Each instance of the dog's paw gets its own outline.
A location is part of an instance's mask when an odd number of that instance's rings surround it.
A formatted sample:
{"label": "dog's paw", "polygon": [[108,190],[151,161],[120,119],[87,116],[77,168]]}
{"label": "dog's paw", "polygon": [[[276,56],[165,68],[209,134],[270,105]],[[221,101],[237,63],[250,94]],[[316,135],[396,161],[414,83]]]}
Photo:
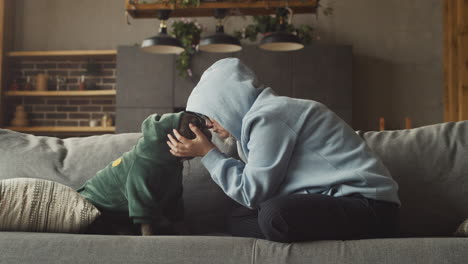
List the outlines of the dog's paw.
{"label": "dog's paw", "polygon": [[141,235],[144,236],[150,236],[154,234],[153,229],[153,228],[152,224],[141,224]]}

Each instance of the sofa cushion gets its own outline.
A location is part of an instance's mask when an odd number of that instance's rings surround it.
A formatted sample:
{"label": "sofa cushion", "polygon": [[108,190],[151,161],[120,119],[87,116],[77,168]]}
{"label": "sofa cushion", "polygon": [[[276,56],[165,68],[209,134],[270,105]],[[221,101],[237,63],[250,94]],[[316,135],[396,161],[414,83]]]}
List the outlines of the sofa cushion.
{"label": "sofa cushion", "polygon": [[467,219],[462,223],[461,223],[459,227],[457,229],[454,234],[455,236],[459,236],[468,237],[468,219]]}
{"label": "sofa cushion", "polygon": [[95,175],[97,171],[103,168],[113,161],[121,156],[125,152],[130,150],[137,142],[141,135],[140,133],[129,133],[127,134],[120,134],[114,135],[110,134],[104,135],[85,137],[77,137],[67,138],[62,141],[67,154],[62,161],[61,175],[66,177],[68,185],[76,189],[80,187],[84,182]]}
{"label": "sofa cushion", "polygon": [[88,201],[74,190],[67,186],[51,181],[39,179],[21,178],[0,180],[0,230],[7,231],[59,232],[74,233],[84,232],[89,225],[100,215],[100,212]]}
{"label": "sofa cushion", "polygon": [[381,158],[399,185],[399,194],[402,205],[400,215],[400,228],[403,236],[451,236],[461,222],[468,218],[468,121],[446,123],[433,125],[407,130],[367,132],[362,135],[368,144]]}
{"label": "sofa cushion", "polygon": [[61,172],[63,165],[63,161],[67,153],[62,140],[50,137],[36,137],[32,135],[25,134],[3,129],[0,129],[0,180],[11,178],[41,178],[59,182],[66,185],[69,185]]}
{"label": "sofa cushion", "polygon": [[51,180],[68,186],[75,189],[79,188],[84,182],[95,175],[97,171],[103,168],[111,161],[117,158],[123,153],[131,149],[142,134],[136,133],[132,133],[116,135],[105,135],[85,137],[61,139],[53,137],[37,136],[12,131],[0,128],[0,180],[11,178],[37,178]]}

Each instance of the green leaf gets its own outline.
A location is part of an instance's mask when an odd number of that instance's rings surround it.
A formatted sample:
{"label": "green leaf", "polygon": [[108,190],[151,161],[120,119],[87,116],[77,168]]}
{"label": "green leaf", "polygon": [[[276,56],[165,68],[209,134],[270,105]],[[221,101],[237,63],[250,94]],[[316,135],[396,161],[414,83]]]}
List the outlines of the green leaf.
{"label": "green leaf", "polygon": [[190,69],[192,57],[196,52],[194,45],[198,44],[202,30],[202,26],[195,21],[193,21],[186,19],[182,19],[173,22],[171,26],[171,34],[181,41],[184,51],[177,56],[176,63],[176,67],[180,77],[188,77],[187,70]]}

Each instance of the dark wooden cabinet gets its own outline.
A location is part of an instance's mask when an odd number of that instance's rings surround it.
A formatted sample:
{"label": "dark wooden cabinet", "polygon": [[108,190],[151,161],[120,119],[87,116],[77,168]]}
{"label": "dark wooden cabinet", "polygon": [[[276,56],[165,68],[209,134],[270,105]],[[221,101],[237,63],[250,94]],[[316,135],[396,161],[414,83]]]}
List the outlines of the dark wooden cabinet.
{"label": "dark wooden cabinet", "polygon": [[117,66],[117,78],[116,117],[116,133],[132,132],[136,132],[140,131],[141,122],[149,115],[153,113],[162,113],[172,112],[174,108],[174,83],[175,73],[174,71],[175,55],[159,55],[146,53],[142,51],[138,47],[124,46],[118,47]]}
{"label": "dark wooden cabinet", "polygon": [[192,78],[180,77],[175,67],[175,55],[159,55],[144,53],[137,47],[123,46],[118,48],[117,63],[117,81],[116,124],[117,133],[128,132],[138,132],[142,121],[151,113],[165,113],[184,108],[191,91],[196,85],[203,72],[215,62],[220,59],[228,57],[238,57],[256,73],[260,82],[273,89],[280,95],[315,100],[323,103],[334,111],[347,122],[351,125],[352,109],[352,47],[346,46],[310,45],[299,51],[291,52],[274,52],[261,50],[256,45],[244,46],[242,52],[222,54],[199,52],[193,57],[191,70],[193,74]]}

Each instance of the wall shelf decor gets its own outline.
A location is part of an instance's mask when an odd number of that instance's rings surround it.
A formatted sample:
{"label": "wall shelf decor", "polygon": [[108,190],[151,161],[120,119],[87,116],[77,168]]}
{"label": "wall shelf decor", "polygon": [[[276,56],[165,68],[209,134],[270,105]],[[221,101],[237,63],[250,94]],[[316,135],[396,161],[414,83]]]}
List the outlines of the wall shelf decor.
{"label": "wall shelf decor", "polygon": [[275,9],[278,7],[284,7],[286,6],[292,9],[295,14],[306,13],[314,13],[318,5],[318,0],[281,0],[261,1],[245,0],[216,2],[202,2],[197,6],[189,7],[185,7],[180,4],[174,4],[161,2],[149,3],[140,3],[144,1],[126,0],[126,11],[134,18],[156,18],[156,10],[167,9],[172,10],[171,17],[206,17],[213,16],[213,9],[228,9],[235,10],[234,14],[230,15],[264,15],[275,14]]}
{"label": "wall shelf decor", "polygon": [[[103,115],[115,116],[115,100],[117,93],[115,87],[115,76],[117,50],[52,50],[42,51],[9,51],[4,53],[4,62],[9,66],[4,73],[6,80],[0,88],[2,100],[2,108],[6,111],[0,111],[1,118],[3,118],[2,128],[27,133],[46,135],[59,135],[76,136],[111,133],[115,133],[115,127],[95,126],[90,126],[91,122],[98,123]],[[14,108],[19,105],[23,105],[28,115],[29,126],[15,126],[11,121],[14,116]],[[41,73],[47,76],[48,83],[44,89],[38,89],[38,77]],[[97,70],[91,73],[88,68],[91,62]],[[13,84],[17,84],[15,89]]]}
{"label": "wall shelf decor", "polygon": [[97,58],[115,57],[117,54],[117,50],[55,50],[53,51],[13,51],[6,53],[7,57],[12,58],[22,58],[33,59],[35,58],[40,59],[44,59],[56,57],[67,57],[67,59],[78,58],[90,57]]}

